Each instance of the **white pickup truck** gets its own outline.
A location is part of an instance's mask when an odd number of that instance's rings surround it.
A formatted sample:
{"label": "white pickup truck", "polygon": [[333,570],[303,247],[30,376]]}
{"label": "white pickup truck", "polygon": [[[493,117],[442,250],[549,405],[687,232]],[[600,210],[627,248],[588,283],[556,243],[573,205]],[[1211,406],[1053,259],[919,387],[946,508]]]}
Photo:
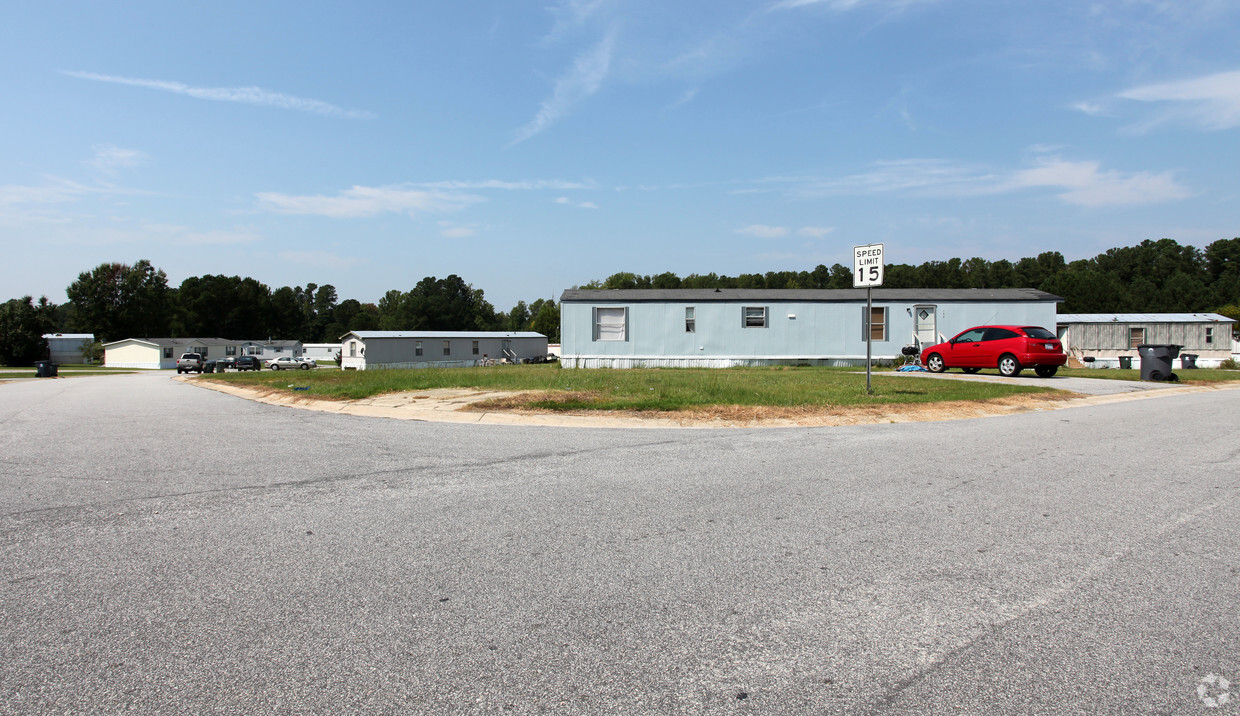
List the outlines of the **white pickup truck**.
{"label": "white pickup truck", "polygon": [[183,353],[177,361],[177,371],[179,375],[185,372],[195,372],[200,374],[203,372],[205,361],[204,357],[198,353]]}

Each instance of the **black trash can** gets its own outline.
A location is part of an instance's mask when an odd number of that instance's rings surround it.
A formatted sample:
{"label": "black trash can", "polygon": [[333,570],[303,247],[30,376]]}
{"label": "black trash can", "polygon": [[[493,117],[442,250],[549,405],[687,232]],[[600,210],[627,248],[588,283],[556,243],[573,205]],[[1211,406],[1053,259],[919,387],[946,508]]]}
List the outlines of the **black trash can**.
{"label": "black trash can", "polygon": [[58,375],[57,364],[56,364],[49,360],[44,360],[42,361],[36,361],[34,364],[36,377],[55,377]]}
{"label": "black trash can", "polygon": [[1172,371],[1172,362],[1179,354],[1180,346],[1174,345],[1144,344],[1137,347],[1141,360],[1140,379],[1144,381],[1174,381],[1179,379]]}
{"label": "black trash can", "polygon": [[1119,369],[1132,369],[1132,356],[1118,356],[1119,364]]}
{"label": "black trash can", "polygon": [[1196,360],[1199,354],[1181,354],[1180,357],[1181,365],[1182,369],[1197,369]]}

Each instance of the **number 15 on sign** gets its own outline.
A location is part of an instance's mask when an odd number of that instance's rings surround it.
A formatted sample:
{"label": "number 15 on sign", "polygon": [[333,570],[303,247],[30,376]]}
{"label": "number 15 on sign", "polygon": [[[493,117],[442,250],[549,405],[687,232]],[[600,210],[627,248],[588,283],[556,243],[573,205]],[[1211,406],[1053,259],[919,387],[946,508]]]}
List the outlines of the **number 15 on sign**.
{"label": "number 15 on sign", "polygon": [[870,245],[854,247],[854,288],[882,286],[883,281],[883,244],[872,244]]}

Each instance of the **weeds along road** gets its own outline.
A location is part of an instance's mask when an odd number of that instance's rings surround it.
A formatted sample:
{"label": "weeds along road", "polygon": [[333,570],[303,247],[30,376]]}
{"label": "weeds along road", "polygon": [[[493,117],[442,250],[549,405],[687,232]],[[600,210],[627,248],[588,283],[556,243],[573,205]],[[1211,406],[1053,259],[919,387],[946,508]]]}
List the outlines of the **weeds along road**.
{"label": "weeds along road", "polygon": [[1206,699],[1236,708],[1226,682],[1240,684],[1240,436],[1236,421],[1240,391],[1219,391],[986,419],[811,429],[604,430],[439,424],[333,415],[264,405],[149,374],[0,384],[0,713],[375,713],[740,714],[929,713],[1032,714],[1210,713]]}

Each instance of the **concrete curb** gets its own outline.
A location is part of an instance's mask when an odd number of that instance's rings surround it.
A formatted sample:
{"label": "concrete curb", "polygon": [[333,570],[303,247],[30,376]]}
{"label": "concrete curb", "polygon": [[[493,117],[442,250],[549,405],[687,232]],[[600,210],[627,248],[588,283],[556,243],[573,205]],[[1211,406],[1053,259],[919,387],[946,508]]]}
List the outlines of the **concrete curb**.
{"label": "concrete curb", "polygon": [[1169,387],[1152,390],[1076,397],[1067,400],[1038,403],[1036,407],[993,404],[981,404],[955,414],[937,414],[932,410],[921,412],[885,412],[880,409],[846,411],[799,420],[785,419],[754,421],[688,421],[665,418],[624,415],[599,416],[503,412],[483,412],[462,410],[469,404],[492,398],[514,395],[508,392],[440,389],[386,395],[351,401],[320,400],[208,381],[196,381],[197,376],[180,375],[172,379],[270,405],[357,416],[431,422],[552,427],[647,429],[685,429],[827,427],[847,425],[934,421],[988,417],[1046,410],[1055,410],[1221,390],[1240,389],[1240,383]]}

